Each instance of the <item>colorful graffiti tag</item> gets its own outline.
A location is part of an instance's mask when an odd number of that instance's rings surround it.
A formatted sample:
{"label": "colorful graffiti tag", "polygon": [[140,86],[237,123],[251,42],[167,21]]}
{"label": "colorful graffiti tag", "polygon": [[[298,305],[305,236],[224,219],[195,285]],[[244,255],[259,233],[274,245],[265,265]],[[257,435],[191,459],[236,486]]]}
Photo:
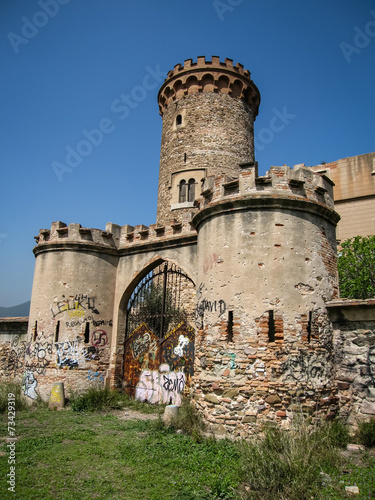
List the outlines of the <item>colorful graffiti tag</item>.
{"label": "colorful graffiti tag", "polygon": [[180,404],[183,391],[190,381],[194,371],[194,330],[183,321],[175,328],[168,333],[164,339],[159,339],[154,333],[150,331],[146,324],[142,323],[125,342],[124,369],[124,384],[126,388],[126,392],[141,401],[147,401],[151,403],[167,403]]}

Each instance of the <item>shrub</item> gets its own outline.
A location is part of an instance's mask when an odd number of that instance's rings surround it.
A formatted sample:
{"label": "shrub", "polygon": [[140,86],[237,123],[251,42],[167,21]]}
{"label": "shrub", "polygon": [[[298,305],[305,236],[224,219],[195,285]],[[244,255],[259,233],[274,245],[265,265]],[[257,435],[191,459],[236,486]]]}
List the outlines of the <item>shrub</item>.
{"label": "shrub", "polygon": [[350,433],[348,427],[339,420],[334,420],[333,422],[327,425],[327,429],[328,435],[330,442],[333,446],[336,446],[344,449],[349,442],[350,440]]}
{"label": "shrub", "polygon": [[255,438],[252,442],[242,444],[245,459],[244,464],[244,478],[250,488],[249,497],[263,499],[280,499],[297,500],[310,499],[314,493],[318,492],[322,485],[321,472],[323,465],[332,467],[340,461],[337,448],[333,444],[337,432],[333,430],[332,426],[326,425],[312,427],[301,421],[292,431],[286,431],[270,425],[264,429],[264,438]]}
{"label": "shrub", "polygon": [[99,388],[93,387],[81,394],[71,393],[70,396],[70,401],[72,410],[78,412],[87,412],[100,411],[105,408],[118,408],[122,397],[117,391],[111,390],[107,387],[103,388]]}
{"label": "shrub", "polygon": [[342,243],[338,258],[338,268],[341,297],[356,299],[367,299],[375,296],[375,235],[365,237],[358,236],[347,240]]}
{"label": "shrub", "polygon": [[15,398],[15,407],[16,411],[24,410],[28,408],[28,404],[25,397],[22,392],[22,387],[20,383],[14,382],[9,382],[7,383],[2,383],[0,386],[0,413],[5,413],[8,409],[8,404],[9,398],[8,394],[14,394]]}
{"label": "shrub", "polygon": [[375,418],[373,418],[368,422],[363,422],[359,423],[358,428],[358,432],[357,436],[360,443],[366,447],[375,447]]}

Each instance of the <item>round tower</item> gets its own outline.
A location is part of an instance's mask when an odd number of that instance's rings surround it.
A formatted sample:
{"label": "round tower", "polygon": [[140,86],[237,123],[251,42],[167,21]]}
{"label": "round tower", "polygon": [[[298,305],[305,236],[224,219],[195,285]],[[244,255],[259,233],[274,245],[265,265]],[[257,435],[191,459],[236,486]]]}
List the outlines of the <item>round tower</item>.
{"label": "round tower", "polygon": [[205,178],[212,175],[226,174],[230,177],[238,177],[239,171],[254,163],[254,138],[253,123],[257,115],[260,101],[260,93],[250,77],[250,72],[238,63],[234,66],[230,58],[221,63],[219,57],[213,56],[211,60],[207,60],[203,57],[198,57],[196,64],[191,59],[185,60],[184,65],[178,64],[169,73],[158,94],[159,108],[163,121],[160,162],[157,216],[157,223],[163,225],[170,220],[183,218],[186,213],[196,212],[197,201]]}
{"label": "round tower", "polygon": [[306,414],[326,415],[331,419],[337,410],[332,328],[325,303],[338,295],[335,227],[339,218],[333,207],[333,181],[302,166],[294,168],[272,166],[266,176],[258,177],[254,167],[240,173],[237,179],[228,180],[226,175],[206,179],[200,201],[200,208],[191,221],[198,232],[197,251],[197,280],[195,324],[198,331],[195,347],[196,359],[194,380],[195,400],[215,432],[226,432],[247,435],[260,427],[262,423],[272,420],[286,428],[290,425],[293,411],[300,404]]}

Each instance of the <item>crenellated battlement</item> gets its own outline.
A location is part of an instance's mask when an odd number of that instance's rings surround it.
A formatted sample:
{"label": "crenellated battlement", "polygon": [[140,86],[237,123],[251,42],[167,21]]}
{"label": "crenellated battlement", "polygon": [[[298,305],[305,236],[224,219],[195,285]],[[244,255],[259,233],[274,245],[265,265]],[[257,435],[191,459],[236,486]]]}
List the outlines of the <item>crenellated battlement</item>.
{"label": "crenellated battlement", "polygon": [[251,78],[250,72],[244,68],[242,64],[238,63],[235,66],[232,59],[225,58],[224,62],[220,62],[219,56],[213,56],[210,60],[201,55],[194,63],[192,59],[185,60],[183,65],[179,64],[175,65],[174,69],[168,72],[168,75],[158,94],[159,110],[161,115],[163,115],[165,108],[172,102],[188,95],[207,92],[219,93],[229,95],[232,97],[244,100],[251,108],[255,119],[257,115],[260,102],[260,93]]}
{"label": "crenellated battlement", "polygon": [[249,70],[245,70],[243,65],[239,63],[235,65],[233,64],[233,60],[229,58],[225,58],[224,62],[220,62],[220,57],[216,56],[212,56],[211,59],[208,59],[204,56],[198,56],[195,63],[192,58],[185,60],[183,65],[179,64],[181,63],[175,65],[173,70],[170,70],[167,75],[167,79],[177,75],[184,71],[209,67],[222,69],[226,68],[231,71],[244,75],[250,78],[250,74]]}
{"label": "crenellated battlement", "polygon": [[150,242],[151,243],[175,238],[179,239],[183,236],[193,235],[196,233],[191,222],[191,217],[188,213],[183,221],[172,220],[167,225],[154,224],[147,226],[142,224],[134,226],[126,225],[122,226],[107,222],[105,230],[90,228],[84,228],[80,224],[74,223],[67,225],[61,221],[53,222],[50,229],[41,229],[35,238],[37,245],[34,250],[34,253],[41,246],[47,244],[65,243],[82,244],[99,248],[103,248],[122,249]]}
{"label": "crenellated battlement", "polygon": [[[200,219],[199,212],[207,208],[227,201],[253,198],[258,199],[272,198],[275,202],[279,199],[288,199],[293,202],[304,201],[311,202],[334,211],[333,192],[333,182],[326,176],[315,172],[301,165],[296,165],[294,169],[287,166],[272,166],[265,176],[257,176],[257,164],[250,165],[242,165],[243,170],[236,179],[227,175],[210,176],[205,179],[197,206],[198,210],[195,216],[195,222]],[[163,225],[157,223],[147,226],[142,224],[134,226],[126,225],[122,226],[108,222],[105,229],[85,228],[75,222],[68,225],[60,221],[53,222],[50,229],[40,229],[39,235],[35,237],[37,245],[34,250],[46,244],[66,243],[83,244],[99,248],[110,248],[116,250],[129,248],[144,244],[177,239],[187,236],[196,235],[191,213],[185,213],[181,220],[174,219]]]}
{"label": "crenellated battlement", "polygon": [[326,176],[314,172],[303,165],[297,165],[293,168],[286,166],[272,166],[265,176],[257,176],[257,163],[251,166],[243,165],[244,169],[237,178],[230,177],[226,175],[206,177],[198,205],[201,210],[210,206],[230,200],[244,198],[286,198],[298,202],[298,200],[312,202],[329,209],[334,210],[333,191],[333,182]]}

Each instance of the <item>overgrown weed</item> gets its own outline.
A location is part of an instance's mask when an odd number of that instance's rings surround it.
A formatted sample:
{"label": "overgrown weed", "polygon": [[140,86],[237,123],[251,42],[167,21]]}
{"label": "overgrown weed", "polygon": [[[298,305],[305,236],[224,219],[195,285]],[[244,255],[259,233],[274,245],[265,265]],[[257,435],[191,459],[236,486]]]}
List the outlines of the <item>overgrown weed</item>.
{"label": "overgrown weed", "polygon": [[172,419],[171,426],[176,430],[181,430],[184,434],[189,435],[197,442],[203,442],[203,433],[205,426],[201,415],[196,408],[190,397],[183,398],[181,406],[179,408],[178,416]]}
{"label": "overgrown weed", "polygon": [[15,395],[11,400],[15,402],[15,410],[18,411],[29,409],[29,405],[22,391],[22,387],[20,383],[16,382],[4,382],[0,384],[0,413],[4,413],[8,411],[8,403],[10,400],[9,394]]}
{"label": "overgrown weed", "polygon": [[110,409],[119,409],[130,408],[134,410],[149,414],[154,413],[159,413],[163,410],[158,406],[146,403],[142,403],[131,398],[127,395],[107,387],[96,387],[94,386],[81,393],[70,391],[69,398],[71,409],[76,412],[89,412],[102,411]]}
{"label": "overgrown weed", "polygon": [[317,494],[322,486],[321,472],[324,467],[333,468],[338,467],[340,460],[337,444],[342,445],[347,437],[339,424],[310,425],[302,419],[297,419],[291,430],[285,431],[271,425],[264,427],[264,438],[255,438],[250,442],[242,442],[242,448],[244,459],[244,477],[249,489],[247,498],[262,499],[279,499],[297,500],[310,499],[313,494]]}
{"label": "overgrown weed", "polygon": [[375,418],[371,418],[369,422],[360,422],[358,425],[358,429],[356,437],[359,443],[363,445],[367,448],[375,447]]}

